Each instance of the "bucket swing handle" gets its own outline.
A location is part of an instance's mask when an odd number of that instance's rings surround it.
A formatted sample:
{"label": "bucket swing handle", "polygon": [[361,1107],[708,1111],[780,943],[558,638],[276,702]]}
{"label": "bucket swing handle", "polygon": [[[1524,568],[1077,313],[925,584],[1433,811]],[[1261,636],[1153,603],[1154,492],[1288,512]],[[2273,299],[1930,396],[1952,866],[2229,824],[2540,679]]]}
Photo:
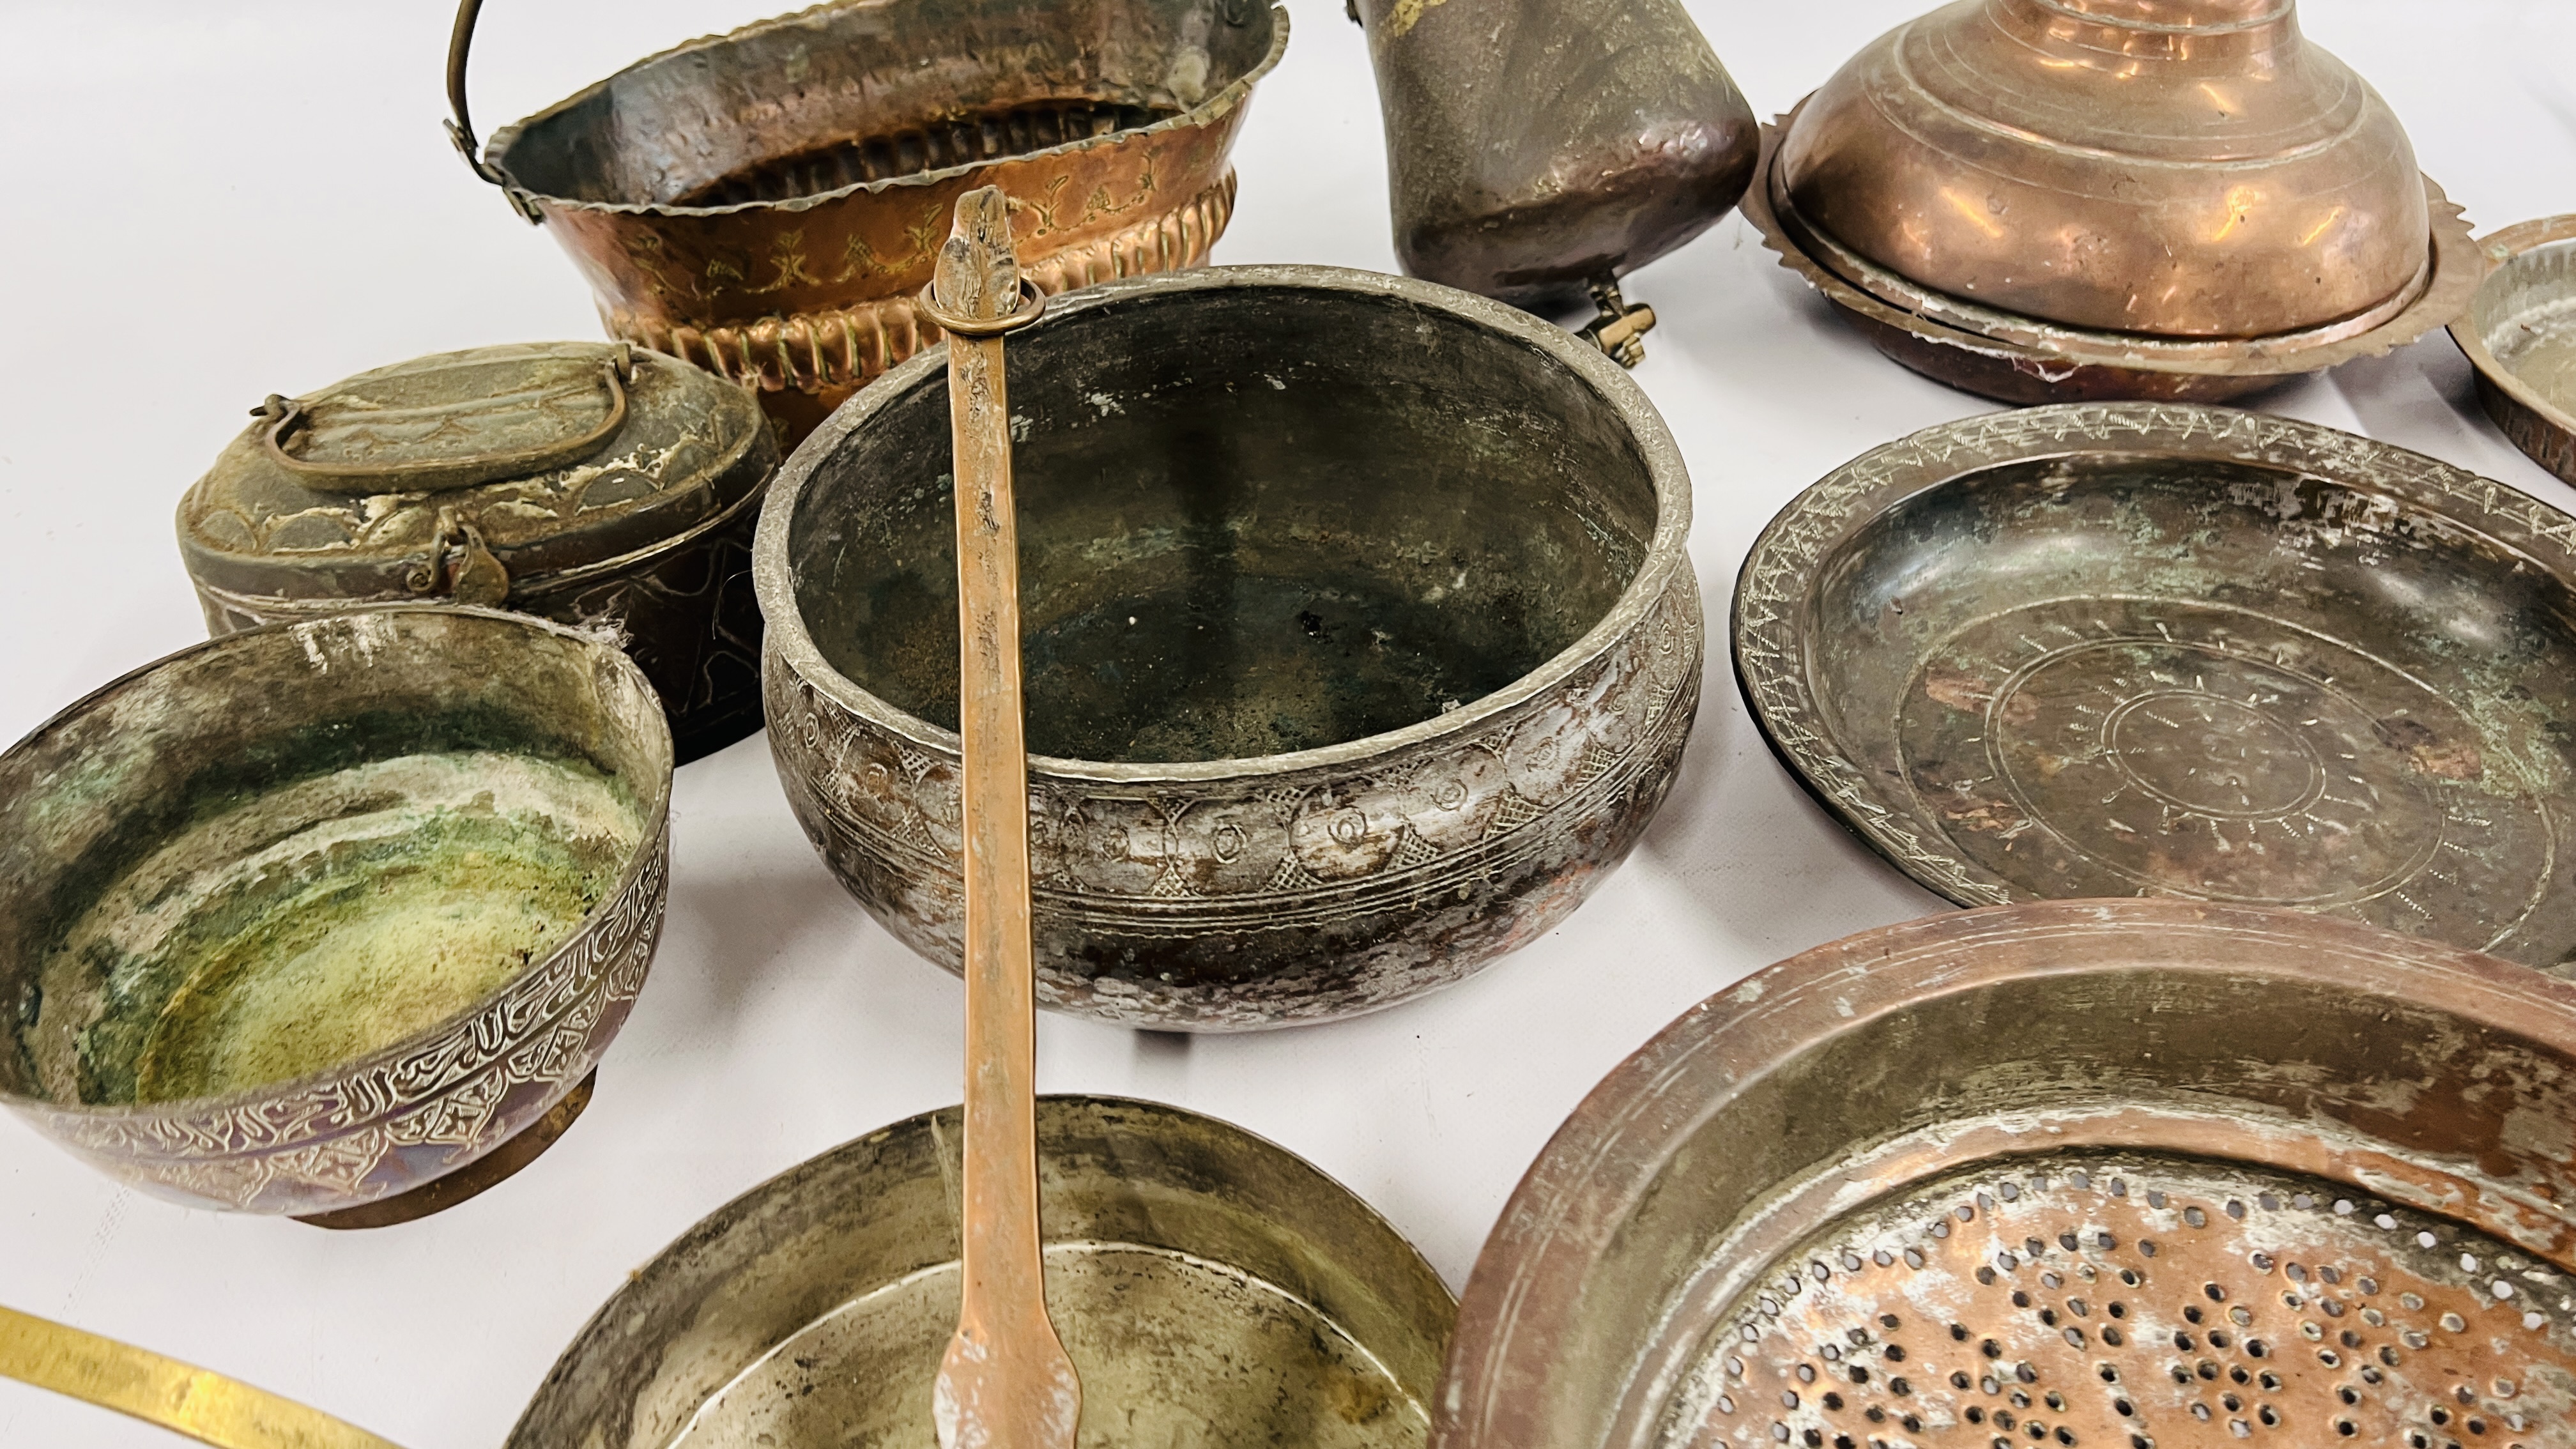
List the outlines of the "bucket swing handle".
{"label": "bucket swing handle", "polygon": [[450,139],[473,172],[483,180],[501,188],[514,210],[532,224],[542,223],[543,217],[534,204],[503,170],[478,154],[481,148],[470,118],[466,84],[471,44],[482,0],[460,0],[451,34],[446,69],[446,89],[453,116],[444,123]]}

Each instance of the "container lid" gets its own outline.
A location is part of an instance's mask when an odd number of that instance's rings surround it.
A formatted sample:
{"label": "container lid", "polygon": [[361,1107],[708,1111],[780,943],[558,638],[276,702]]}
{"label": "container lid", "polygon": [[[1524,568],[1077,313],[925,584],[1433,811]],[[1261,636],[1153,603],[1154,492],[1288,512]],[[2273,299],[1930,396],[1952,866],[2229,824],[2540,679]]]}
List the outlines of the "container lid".
{"label": "container lid", "polygon": [[250,597],[325,601],[444,597],[491,604],[590,576],[723,517],[761,491],[778,463],[777,447],[751,393],[677,360],[617,343],[511,344],[435,355],[366,372],[300,398],[271,397],[253,411],[253,421],[184,497],[177,518],[182,554],[200,586]]}

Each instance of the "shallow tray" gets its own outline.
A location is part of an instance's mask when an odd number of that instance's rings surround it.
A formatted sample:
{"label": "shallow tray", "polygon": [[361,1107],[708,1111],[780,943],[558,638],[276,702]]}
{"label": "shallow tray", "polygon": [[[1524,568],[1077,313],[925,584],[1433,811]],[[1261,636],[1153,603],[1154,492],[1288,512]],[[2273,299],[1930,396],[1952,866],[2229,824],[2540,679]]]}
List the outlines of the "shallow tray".
{"label": "shallow tray", "polygon": [[2160,893],[2322,911],[2551,968],[2576,952],[2568,787],[2576,768],[2576,520],[2511,489],[2419,455],[2311,424],[2205,407],[2133,403],[2056,406],[1945,424],[1869,453],[1810,487],[1764,529],[1739,576],[1733,633],[1739,679],[1755,718],[1782,761],[1846,824],[1917,881],[1959,903]]}
{"label": "shallow tray", "polygon": [[2562,480],[2576,483],[2576,244],[2576,215],[2563,215],[2518,224],[2484,238],[2480,243],[2496,266],[2480,288],[2466,314],[2450,325],[2450,334],[2475,368],[2478,394],[2487,413],[2515,445]]}
{"label": "shallow tray", "polygon": [[[1284,1149],[1216,1120],[1156,1103],[1052,1096],[1037,1104],[1049,1312],[1083,1378],[1081,1449],[1310,1445],[1320,1449],[1405,1449],[1422,1443],[1455,1303],[1430,1266],[1365,1203]],[[574,1339],[511,1435],[512,1449],[707,1449],[711,1446],[931,1445],[932,1380],[957,1319],[957,1111],[952,1108],[891,1126],[815,1158],[721,1208],[636,1273]]]}
{"label": "shallow tray", "polygon": [[1950,914],[1856,936],[1778,964],[1694,1008],[1620,1066],[1575,1110],[1514,1193],[1468,1284],[1433,1433],[1436,1449],[1544,1449],[1945,1445],[2178,1449],[2253,1444],[2563,1449],[2576,1441],[2576,1186],[2565,1145],[2576,1116],[2576,989],[2492,959],[2311,916],[2169,901],[2093,901]]}

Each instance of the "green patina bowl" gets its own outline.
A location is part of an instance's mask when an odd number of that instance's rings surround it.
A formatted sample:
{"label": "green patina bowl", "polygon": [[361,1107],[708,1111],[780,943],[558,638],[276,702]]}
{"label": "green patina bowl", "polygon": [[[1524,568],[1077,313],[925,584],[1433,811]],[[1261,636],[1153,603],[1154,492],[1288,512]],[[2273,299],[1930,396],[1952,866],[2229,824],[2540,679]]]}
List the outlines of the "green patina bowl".
{"label": "green patina bowl", "polygon": [[500,1150],[536,1127],[560,1131],[643,981],[664,908],[671,739],[653,689],[610,639],[478,608],[398,608],[255,629],[177,653],[91,694],[0,756],[0,1101],[115,1177],[193,1206],[395,1221],[399,1202],[438,1206],[462,1198],[455,1175],[534,1156]]}

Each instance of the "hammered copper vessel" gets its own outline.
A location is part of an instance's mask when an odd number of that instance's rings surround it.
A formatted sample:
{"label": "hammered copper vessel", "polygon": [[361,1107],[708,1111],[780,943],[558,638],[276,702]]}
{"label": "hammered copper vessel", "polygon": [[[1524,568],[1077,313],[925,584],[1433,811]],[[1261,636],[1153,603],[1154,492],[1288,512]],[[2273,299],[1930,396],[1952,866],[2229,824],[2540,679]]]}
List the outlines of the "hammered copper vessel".
{"label": "hammered copper vessel", "polygon": [[2517,224],[2482,239],[2480,245],[2497,268],[2479,289],[2466,315],[2451,324],[2451,336],[2473,365],[2478,395],[2485,411],[2512,443],[2562,480],[2576,483],[2576,244],[2576,216],[2558,216]]}
{"label": "hammered copper vessel", "polygon": [[297,1216],[332,1227],[378,1226],[454,1204],[520,1167],[568,1124],[645,980],[666,905],[671,738],[652,687],[610,638],[492,609],[417,606],[359,611],[229,633],[141,669],[70,706],[0,758],[0,1105],[123,1184],[192,1207]]}
{"label": "hammered copper vessel", "polygon": [[1011,0],[845,0],[689,43],[645,60],[495,135],[479,160],[465,96],[465,69],[479,0],[461,0],[448,63],[454,136],[476,172],[557,237],[591,285],[609,333],[754,385],[791,444],[858,386],[938,337],[914,307],[959,195],[996,184],[1012,196],[1030,279],[1047,293],[1201,262],[1230,217],[1235,181],[1227,156],[1254,83],[1278,62],[1289,36],[1286,12],[1265,0],[1076,0],[1031,6]]}
{"label": "hammered copper vessel", "polygon": [[1431,1441],[1441,1449],[1773,1448],[2328,1445],[2561,1449],[2576,1442],[2576,989],[2496,959],[2307,916],[2184,901],[2056,902],[1958,913],[1862,934],[1774,965],[1694,1008],[1614,1071],[1571,1115],[1514,1193],[1467,1286]]}
{"label": "hammered copper vessel", "polygon": [[[1220,1449],[1420,1449],[1455,1306],[1441,1280],[1402,1237],[1356,1196],[1282,1148],[1215,1120],[1156,1103],[1052,1096],[1037,1103],[1047,1297],[1083,1382],[1081,1447],[1181,1445]],[[721,1208],[632,1275],[566,1349],[507,1441],[513,1449],[828,1449],[849,1444],[930,1445],[933,1377],[959,1309],[959,1112],[952,1108],[894,1125],[816,1157]]]}
{"label": "hammered copper vessel", "polygon": [[[1678,452],[1641,389],[1600,352],[1520,311],[1413,279],[1317,267],[1242,267],[1127,280],[1063,296],[1009,342],[1039,1001],[1139,1026],[1230,1031],[1325,1019],[1386,1006],[1466,976],[1559,922],[1634,845],[1671,785],[1698,703],[1703,622],[1688,552],[1689,484]],[[898,939],[953,971],[961,959],[958,626],[944,354],[929,354],[866,389],[793,454],[764,512],[754,566],[767,632],[768,735],[792,808],[837,877]]]}
{"label": "hammered copper vessel", "polygon": [[1963,905],[2146,893],[2317,911],[2562,972],[2576,951],[2576,824],[2565,804],[2576,773],[2576,517],[2436,460],[2311,423],[2194,405],[2129,403],[2032,408],[1935,427],[1867,453],[1811,486],[1764,528],[1740,572],[1733,624],[1736,670],[1752,715],[1777,754],[1826,809],[1917,882]]}
{"label": "hammered copper vessel", "polygon": [[1585,334],[1633,367],[1654,314],[1621,299],[1617,279],[1698,236],[1737,204],[1752,174],[1759,138],[1752,111],[1682,5],[1672,0],[1351,0],[1350,14],[1368,33],[1383,113],[1397,251],[1407,273],[1544,312],[1564,312],[1591,297],[1602,313]]}
{"label": "hammered copper vessel", "polygon": [[2302,38],[2292,0],[1959,0],[1881,36],[1787,118],[1766,157],[1750,214],[1785,260],[1858,318],[1896,360],[1954,384],[2019,403],[2091,397],[2224,398],[2411,340],[2455,317],[2484,271],[2457,213],[2420,173],[2404,132],[2381,98],[2339,61]]}

